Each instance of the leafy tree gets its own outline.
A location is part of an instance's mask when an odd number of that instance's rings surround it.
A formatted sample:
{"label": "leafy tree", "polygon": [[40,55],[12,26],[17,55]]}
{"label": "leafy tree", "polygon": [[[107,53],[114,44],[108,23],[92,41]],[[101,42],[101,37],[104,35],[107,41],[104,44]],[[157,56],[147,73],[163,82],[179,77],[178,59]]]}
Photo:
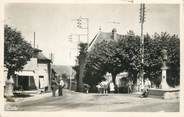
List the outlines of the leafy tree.
{"label": "leafy tree", "polygon": [[[93,83],[98,84],[96,83],[103,79],[103,74],[104,76],[106,72],[110,72],[112,75],[112,79],[115,86],[117,87],[117,85],[115,81],[116,79],[116,75],[121,72],[125,71],[129,72],[129,77],[133,79],[136,79],[138,71],[139,71],[140,64],[139,49],[139,37],[135,35],[132,31],[129,31],[126,36],[121,36],[123,37],[118,40],[113,40],[108,42],[106,41],[105,40],[100,43],[97,43],[92,51],[90,52],[89,53],[87,57],[86,72],[86,81],[91,81],[90,76],[93,77]],[[99,79],[97,81],[97,77],[101,79]]]}
{"label": "leafy tree", "polygon": [[10,79],[11,75],[13,77],[15,73],[15,71],[20,71],[22,70],[24,65],[28,63],[26,62],[29,61],[32,56],[33,52],[33,49],[29,43],[25,41],[23,37],[22,36],[21,32],[17,31],[16,29],[12,28],[7,25],[5,25],[4,28],[4,60],[4,64],[8,71],[7,79]]}
{"label": "leafy tree", "polygon": [[129,74],[129,76],[127,76],[135,82],[136,82],[136,80],[138,76],[137,76],[140,70],[141,66],[140,49],[140,37],[136,35],[135,35],[133,31],[129,31],[126,35],[122,36],[124,37],[117,41],[118,45],[117,48],[119,48],[119,51],[117,53],[119,54],[119,58],[121,59],[123,67],[124,67],[124,71],[127,71]]}
{"label": "leafy tree", "polygon": [[[104,40],[103,42],[97,43],[92,51],[88,53],[86,60],[86,68],[84,81],[87,82],[92,85],[96,84],[103,79],[103,74],[104,76],[106,72],[110,72],[112,75],[114,83],[116,87],[115,81],[116,75],[121,72],[126,71],[129,73],[129,78],[133,79],[135,83],[141,68],[140,47],[140,37],[134,34],[133,31],[129,31],[126,35],[121,36],[121,38],[117,40],[108,41],[108,42]],[[160,84],[161,80],[161,69],[162,65],[161,50],[165,48],[168,52],[168,59],[167,64],[169,67],[168,78],[167,80],[170,85],[178,85],[179,83],[180,62],[179,55],[180,57],[179,44],[179,38],[175,35],[171,36],[167,33],[163,33],[159,34],[155,33],[152,37],[148,34],[145,35],[144,40],[145,38],[144,53],[144,65],[145,78],[148,78],[158,86]],[[172,82],[174,81],[175,83]]]}
{"label": "leafy tree", "polygon": [[29,61],[32,56],[33,52],[33,49],[30,44],[25,41],[22,36],[20,32],[19,32],[15,29],[12,28],[7,25],[5,25],[5,32],[4,36],[5,40],[4,45],[4,62],[5,66],[8,70],[8,77],[9,79],[10,75],[14,75],[14,72],[22,70],[24,65],[28,63],[26,62]]}
{"label": "leafy tree", "polygon": [[76,61],[80,64],[73,66],[75,67],[71,67],[76,71],[75,79],[76,77],[77,83],[77,91],[82,91],[83,87],[83,83],[84,71],[85,61],[87,53],[87,43],[79,43],[79,55],[77,56],[77,60]]}

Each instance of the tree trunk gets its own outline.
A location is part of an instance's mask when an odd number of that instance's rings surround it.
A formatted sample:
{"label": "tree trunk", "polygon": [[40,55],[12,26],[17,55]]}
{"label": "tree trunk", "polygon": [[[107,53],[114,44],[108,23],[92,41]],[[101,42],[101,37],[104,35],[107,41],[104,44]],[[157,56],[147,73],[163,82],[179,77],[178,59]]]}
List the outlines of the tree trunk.
{"label": "tree trunk", "polygon": [[79,86],[79,76],[77,76],[76,81],[77,79],[76,83],[77,81],[77,86],[76,91],[79,92],[80,91]]}
{"label": "tree trunk", "polygon": [[86,60],[85,56],[81,56],[79,60],[79,77],[78,86],[79,92],[83,92],[83,82],[85,67],[85,58]]}
{"label": "tree trunk", "polygon": [[119,93],[118,87],[116,83],[116,75],[118,74],[113,74],[112,72],[112,80],[115,87],[115,92],[118,93]]}

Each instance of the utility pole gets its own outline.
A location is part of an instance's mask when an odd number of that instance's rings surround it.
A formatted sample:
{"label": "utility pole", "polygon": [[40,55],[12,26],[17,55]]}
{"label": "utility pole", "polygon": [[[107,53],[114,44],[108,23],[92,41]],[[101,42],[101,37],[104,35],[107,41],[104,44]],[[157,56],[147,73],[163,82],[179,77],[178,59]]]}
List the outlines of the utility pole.
{"label": "utility pole", "polygon": [[35,31],[34,34],[34,42],[33,46],[35,49]]}
{"label": "utility pole", "polygon": [[[76,19],[72,19],[75,21],[77,21],[77,27],[80,29],[85,29],[86,31],[86,33],[84,34],[78,34],[79,42],[80,40],[80,36],[85,35],[87,38],[87,49],[89,45],[89,18],[80,17]],[[79,60],[79,79],[77,83],[78,84],[77,87],[77,91],[80,91],[80,93],[83,89],[83,83],[84,71],[85,61],[85,57],[81,57]]]}
{"label": "utility pole", "polygon": [[51,90],[51,86],[52,74],[52,66],[54,63],[54,54],[52,52],[49,54],[51,62],[49,65],[49,78],[50,76],[49,81],[49,92]]}
{"label": "utility pole", "polygon": [[114,21],[109,21],[111,22],[107,22],[113,24],[114,27],[112,28],[117,28],[117,25],[120,25],[120,22]]}
{"label": "utility pole", "polygon": [[140,49],[141,59],[141,63],[140,76],[141,80],[141,86],[144,87],[144,40],[143,29],[143,25],[145,21],[145,4],[143,3],[141,3],[140,8],[140,16],[141,30],[141,37],[140,42],[141,40],[140,45]]}
{"label": "utility pole", "polygon": [[54,63],[54,55],[51,51],[50,56],[51,62]]}
{"label": "utility pole", "polygon": [[[89,18],[84,18],[80,16],[78,19],[73,19],[77,21],[77,27],[80,29],[85,29],[86,31],[87,40],[87,44],[89,44]],[[84,35],[83,33],[82,35]]]}
{"label": "utility pole", "polygon": [[75,42],[73,39],[74,36],[78,38],[77,44],[79,44],[81,42],[81,38],[82,36],[86,36],[86,34],[70,34],[68,37],[68,41],[72,43],[73,42]]}

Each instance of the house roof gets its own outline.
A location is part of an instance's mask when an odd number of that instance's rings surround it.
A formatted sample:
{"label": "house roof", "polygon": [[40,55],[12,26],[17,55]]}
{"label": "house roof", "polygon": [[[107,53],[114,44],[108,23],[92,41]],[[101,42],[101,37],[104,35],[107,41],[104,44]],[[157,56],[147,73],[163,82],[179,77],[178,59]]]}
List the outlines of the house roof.
{"label": "house roof", "polygon": [[37,54],[37,58],[40,60],[51,60],[49,59],[44,55],[42,55],[44,54],[40,52]]}
{"label": "house roof", "polygon": [[43,51],[37,48],[34,48],[34,53],[33,57],[38,59],[39,60],[51,60],[45,56],[42,52]]}
{"label": "house roof", "polygon": [[34,48],[34,52],[36,53],[37,52],[42,52],[42,50],[37,48]]}
{"label": "house roof", "polygon": [[[102,32],[100,31],[94,38],[89,45],[88,50],[88,52],[92,50],[93,49],[95,44],[102,42],[103,40],[108,41],[114,40],[113,39],[113,34],[111,33],[114,31],[116,31],[116,29],[113,29],[112,32],[106,32]],[[120,39],[123,35],[117,34],[116,32],[116,40]]]}

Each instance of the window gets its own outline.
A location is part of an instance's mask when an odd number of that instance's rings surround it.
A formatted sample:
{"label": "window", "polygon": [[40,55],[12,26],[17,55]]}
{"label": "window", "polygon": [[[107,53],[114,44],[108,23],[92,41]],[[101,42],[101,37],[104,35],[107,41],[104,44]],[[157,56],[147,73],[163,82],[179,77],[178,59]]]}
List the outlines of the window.
{"label": "window", "polygon": [[39,76],[39,78],[44,78],[44,76]]}

